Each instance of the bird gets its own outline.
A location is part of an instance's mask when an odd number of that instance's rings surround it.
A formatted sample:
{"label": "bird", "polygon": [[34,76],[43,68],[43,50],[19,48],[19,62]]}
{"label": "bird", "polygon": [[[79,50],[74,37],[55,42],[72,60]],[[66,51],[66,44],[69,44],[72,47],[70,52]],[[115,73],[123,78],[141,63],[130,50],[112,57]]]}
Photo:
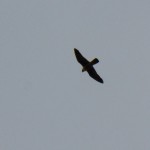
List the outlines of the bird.
{"label": "bird", "polygon": [[103,79],[98,75],[94,67],[92,66],[98,63],[100,61],[96,58],[95,57],[92,61],[88,61],[84,56],[83,58],[83,55],[79,52],[80,51],[75,48],[74,49],[74,51],[77,61],[82,65],[83,69],[82,67],[82,72],[83,72],[87,71],[90,77],[91,77],[97,81],[101,83],[104,83]]}

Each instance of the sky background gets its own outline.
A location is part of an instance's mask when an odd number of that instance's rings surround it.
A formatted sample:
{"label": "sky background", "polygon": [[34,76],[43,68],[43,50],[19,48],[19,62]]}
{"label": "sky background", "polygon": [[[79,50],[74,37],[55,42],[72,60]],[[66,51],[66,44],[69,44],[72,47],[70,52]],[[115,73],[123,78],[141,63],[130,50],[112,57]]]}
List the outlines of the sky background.
{"label": "sky background", "polygon": [[[4,150],[150,150],[150,40],[150,1],[146,0],[46,0],[1,0],[0,3],[0,149]],[[91,60],[96,57],[101,61],[94,67],[104,80],[104,84],[100,84],[81,71],[82,67],[78,63],[75,58],[73,48],[76,47],[87,59]]]}

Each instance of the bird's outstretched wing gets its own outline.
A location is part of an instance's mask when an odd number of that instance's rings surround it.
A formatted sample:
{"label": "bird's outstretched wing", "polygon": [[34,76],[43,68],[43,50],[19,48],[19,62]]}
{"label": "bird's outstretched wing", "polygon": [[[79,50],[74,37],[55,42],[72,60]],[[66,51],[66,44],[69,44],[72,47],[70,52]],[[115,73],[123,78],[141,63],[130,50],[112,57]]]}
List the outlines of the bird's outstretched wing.
{"label": "bird's outstretched wing", "polygon": [[103,83],[103,79],[99,76],[94,68],[95,67],[91,67],[91,68],[87,70],[88,73],[92,78],[101,83]]}
{"label": "bird's outstretched wing", "polygon": [[83,57],[79,51],[75,48],[74,49],[75,55],[77,59],[78,62],[83,66],[87,65],[89,62],[86,58]]}

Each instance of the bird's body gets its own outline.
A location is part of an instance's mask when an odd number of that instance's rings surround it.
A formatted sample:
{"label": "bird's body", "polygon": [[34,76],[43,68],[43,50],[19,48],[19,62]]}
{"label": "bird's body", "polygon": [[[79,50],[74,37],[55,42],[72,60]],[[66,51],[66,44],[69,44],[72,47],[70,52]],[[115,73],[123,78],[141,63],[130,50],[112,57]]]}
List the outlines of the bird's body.
{"label": "bird's body", "polygon": [[96,57],[95,59],[94,59],[90,62],[89,62],[84,66],[83,67],[82,72],[87,71],[93,67],[93,65],[97,64],[99,61]]}
{"label": "bird's body", "polygon": [[81,55],[81,54],[75,47],[74,49],[75,55],[77,59],[78,62],[83,66],[82,71],[82,72],[87,71],[90,76],[97,81],[101,83],[103,83],[103,79],[99,76],[93,66],[94,65],[98,63],[100,61],[96,58],[95,58],[91,61],[89,61]]}

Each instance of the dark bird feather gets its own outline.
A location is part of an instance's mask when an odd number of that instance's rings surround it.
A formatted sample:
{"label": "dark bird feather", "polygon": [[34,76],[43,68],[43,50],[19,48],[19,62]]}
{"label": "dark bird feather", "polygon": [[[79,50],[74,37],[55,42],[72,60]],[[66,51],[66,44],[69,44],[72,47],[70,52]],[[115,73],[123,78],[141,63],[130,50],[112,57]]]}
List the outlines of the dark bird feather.
{"label": "dark bird feather", "polygon": [[89,62],[86,58],[84,58],[80,52],[75,48],[74,49],[75,55],[76,57],[78,62],[83,66],[87,65]]}

